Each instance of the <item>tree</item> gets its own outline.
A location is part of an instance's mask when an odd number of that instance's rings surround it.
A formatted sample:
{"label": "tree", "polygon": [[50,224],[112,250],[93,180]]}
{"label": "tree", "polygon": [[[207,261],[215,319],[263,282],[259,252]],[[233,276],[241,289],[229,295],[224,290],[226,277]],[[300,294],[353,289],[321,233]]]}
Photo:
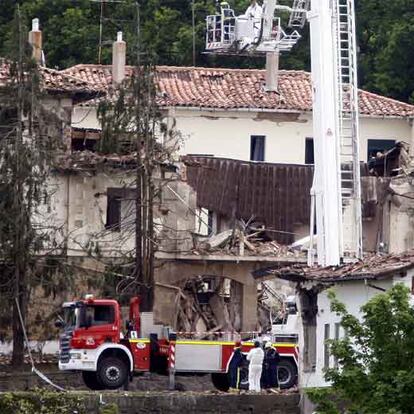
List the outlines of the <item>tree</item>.
{"label": "tree", "polygon": [[133,224],[135,237],[134,264],[132,271],[122,288],[129,289],[129,294],[139,294],[141,298],[141,306],[144,311],[151,311],[153,307],[154,291],[154,254],[156,246],[156,239],[154,229],[154,201],[160,194],[162,183],[162,178],[159,172],[162,164],[171,160],[173,155],[176,151],[180,140],[180,135],[172,126],[168,127],[164,121],[165,117],[157,103],[157,93],[155,84],[156,68],[151,64],[152,58],[149,52],[144,53],[141,44],[138,33],[135,49],[136,64],[133,68],[131,76],[125,79],[121,84],[111,88],[105,100],[100,103],[98,110],[98,116],[102,126],[102,138],[97,151],[101,154],[112,154],[125,155],[134,161],[133,166],[135,173],[135,178],[132,182],[134,193],[135,209],[129,212],[130,220]]}
{"label": "tree", "polygon": [[8,80],[0,88],[0,265],[2,308],[11,311],[13,338],[13,349],[12,364],[17,365],[23,364],[24,350],[24,338],[21,320],[26,321],[30,289],[38,275],[40,262],[45,258],[45,251],[51,240],[51,227],[42,220],[44,216],[43,207],[48,198],[47,179],[49,175],[54,153],[58,147],[60,133],[61,121],[43,106],[40,84],[40,75],[38,67],[31,57],[32,51],[27,41],[27,30],[19,8],[17,8],[10,38],[9,59],[1,63],[9,72]]}
{"label": "tree", "polygon": [[318,405],[318,414],[333,414],[342,412],[339,407],[346,407],[348,413],[373,414],[407,414],[413,412],[414,398],[412,391],[414,384],[414,311],[410,303],[410,292],[404,285],[398,284],[388,291],[377,295],[361,308],[362,322],[347,312],[345,305],[337,300],[333,292],[330,291],[331,309],[341,316],[341,324],[347,334],[343,339],[331,341],[331,352],[338,361],[338,367],[326,370],[325,379],[332,384],[332,388],[309,391],[310,396]]}

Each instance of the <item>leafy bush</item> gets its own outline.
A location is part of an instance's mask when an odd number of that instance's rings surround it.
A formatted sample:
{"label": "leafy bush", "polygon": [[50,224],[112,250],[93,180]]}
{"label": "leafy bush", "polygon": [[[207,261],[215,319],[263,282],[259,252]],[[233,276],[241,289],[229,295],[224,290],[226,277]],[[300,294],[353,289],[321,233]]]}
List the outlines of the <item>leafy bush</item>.
{"label": "leafy bush", "polygon": [[[338,367],[327,369],[324,378],[333,385],[330,389],[309,390],[308,396],[317,404],[317,412],[321,414],[335,414],[343,412],[351,414],[408,414],[413,412],[414,402],[414,326],[414,311],[410,304],[410,290],[401,284],[397,284],[392,289],[373,298],[361,308],[362,322],[347,312],[345,305],[339,302],[332,291],[328,294],[331,301],[331,310],[341,316],[341,324],[347,334],[344,338],[330,341],[332,353],[338,361]],[[345,403],[346,409],[342,408]]]}
{"label": "leafy bush", "polygon": [[3,414],[87,414],[86,409],[81,397],[73,394],[65,393],[51,392],[39,389],[34,392],[18,392],[14,393],[10,392],[0,394],[0,413]]}

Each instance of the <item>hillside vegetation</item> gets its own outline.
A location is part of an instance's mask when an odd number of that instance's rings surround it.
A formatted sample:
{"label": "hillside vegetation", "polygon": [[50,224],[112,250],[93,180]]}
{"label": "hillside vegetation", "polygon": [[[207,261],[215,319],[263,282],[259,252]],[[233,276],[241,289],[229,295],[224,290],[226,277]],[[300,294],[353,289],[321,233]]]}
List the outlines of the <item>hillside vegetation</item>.
{"label": "hillside vegetation", "polygon": [[[358,40],[360,52],[360,85],[365,89],[409,102],[414,102],[414,0],[394,0],[390,2],[382,0],[356,0],[358,28]],[[21,7],[28,19],[39,17],[44,34],[44,48],[48,66],[63,68],[79,63],[98,63],[101,6],[98,0],[20,0]],[[156,63],[172,65],[192,65],[192,0],[141,0],[140,15],[141,38],[147,50],[152,51]],[[102,12],[103,22],[102,33],[103,45],[100,63],[110,63],[110,43],[119,29],[123,31],[129,44],[130,54],[134,52],[132,45],[136,44],[136,0],[125,0],[125,3],[105,3]],[[215,11],[215,0],[194,0],[194,7],[196,26],[196,64],[200,66],[249,67],[263,67],[264,61],[260,59],[227,57],[219,58],[204,54],[204,38],[205,16]],[[303,39],[293,52],[284,56],[281,63],[283,68],[309,70],[310,63],[308,27],[303,32]],[[4,49],[17,0],[1,0],[0,15],[0,53]],[[228,0],[237,12],[243,12],[250,0]]]}

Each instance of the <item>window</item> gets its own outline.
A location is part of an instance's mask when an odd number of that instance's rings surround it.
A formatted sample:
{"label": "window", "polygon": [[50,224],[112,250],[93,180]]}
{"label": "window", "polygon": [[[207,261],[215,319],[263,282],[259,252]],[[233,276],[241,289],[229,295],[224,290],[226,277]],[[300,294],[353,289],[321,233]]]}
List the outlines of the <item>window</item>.
{"label": "window", "polygon": [[313,138],[306,138],[305,145],[305,164],[314,164],[314,145]]}
{"label": "window", "polygon": [[329,368],[329,364],[330,352],[329,348],[330,346],[328,340],[329,342],[330,336],[330,324],[325,324],[324,329],[324,366],[325,368]]}
{"label": "window", "polygon": [[250,149],[250,160],[253,161],[264,161],[265,159],[265,136],[251,136]]}
{"label": "window", "polygon": [[96,305],[92,306],[87,306],[85,314],[86,314],[86,321],[90,321],[91,326],[97,326],[109,324],[113,324],[115,319],[114,310],[113,306],[107,305]]}
{"label": "window", "polygon": [[95,152],[96,148],[98,142],[101,137],[101,130],[92,129],[76,128],[72,128],[72,134],[71,147],[72,151],[88,151]]}
{"label": "window", "polygon": [[107,188],[107,209],[106,222],[105,227],[110,230],[115,231],[120,231],[121,217],[121,209],[122,189],[112,188]]}
{"label": "window", "polygon": [[304,372],[314,372],[316,368],[317,350],[317,315],[318,311],[317,302],[318,293],[312,290],[301,289],[299,292],[300,306],[302,316],[304,345],[303,350],[303,366]]}
{"label": "window", "polygon": [[114,231],[120,231],[122,222],[128,221],[130,223],[135,220],[130,218],[135,216],[135,206],[136,192],[134,188],[107,188],[107,211],[105,227],[109,230]]}
{"label": "window", "polygon": [[383,153],[387,151],[395,146],[396,142],[395,140],[385,139],[387,140],[379,139],[368,139],[368,147],[367,160],[369,161],[371,158],[376,157],[377,153]]}
{"label": "window", "polygon": [[88,151],[95,152],[97,143],[99,141],[92,139],[72,139],[72,141],[71,145],[72,151]]}
{"label": "window", "polygon": [[[335,340],[339,340],[340,336],[340,323],[335,323]],[[338,360],[336,356],[334,358],[334,367],[337,368],[338,368]]]}

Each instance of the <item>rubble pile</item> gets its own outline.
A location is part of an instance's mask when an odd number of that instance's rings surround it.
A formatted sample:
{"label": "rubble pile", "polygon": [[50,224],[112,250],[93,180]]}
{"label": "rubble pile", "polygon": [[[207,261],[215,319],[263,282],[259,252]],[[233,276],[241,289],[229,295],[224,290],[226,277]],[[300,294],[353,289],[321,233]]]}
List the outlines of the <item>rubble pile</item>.
{"label": "rubble pile", "polygon": [[203,237],[198,235],[194,237],[194,248],[192,253],[197,255],[208,254],[222,254],[238,256],[267,256],[290,257],[296,257],[300,255],[299,251],[288,246],[280,244],[273,240],[269,240],[266,236],[266,230],[262,229],[251,231],[242,230],[237,228],[232,230],[230,229],[209,237]]}
{"label": "rubble pile", "polygon": [[[237,299],[237,293],[225,286],[228,279],[220,279],[216,288],[210,288],[203,277],[199,276],[198,278],[187,280],[178,291],[176,299],[176,329],[182,337],[198,339],[215,339],[219,338],[230,340],[246,339],[252,336],[253,332],[241,332],[241,298]],[[257,294],[257,307],[258,325],[255,331],[260,332],[267,332],[271,327],[271,318],[283,310],[283,299],[263,282]]]}
{"label": "rubble pile", "polygon": [[[201,276],[197,278],[185,281],[176,298],[177,316],[176,328],[184,336],[189,336],[199,339],[211,339],[223,336],[224,332],[228,336],[228,332],[233,332],[236,338],[238,330],[240,332],[240,321],[237,301],[230,301],[228,296],[223,291],[224,279],[221,279],[216,287],[209,287],[205,280]],[[230,340],[234,338],[226,338]]]}

